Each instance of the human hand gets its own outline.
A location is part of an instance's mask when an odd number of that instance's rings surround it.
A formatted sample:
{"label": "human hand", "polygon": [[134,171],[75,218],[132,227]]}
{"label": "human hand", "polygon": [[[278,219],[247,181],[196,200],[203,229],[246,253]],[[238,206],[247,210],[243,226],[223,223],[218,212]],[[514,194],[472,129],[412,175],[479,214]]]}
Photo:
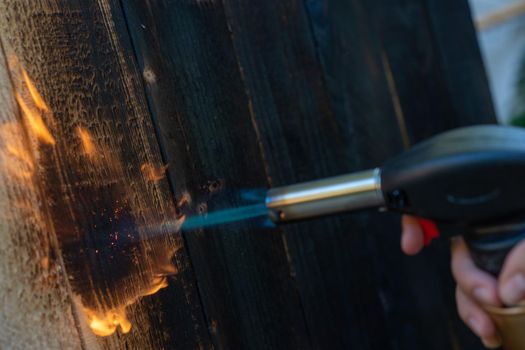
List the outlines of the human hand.
{"label": "human hand", "polygon": [[[456,299],[458,311],[461,318],[475,334],[479,336],[486,348],[496,348],[501,345],[501,340],[494,323],[480,305],[487,305],[500,306],[505,305],[510,306],[515,305],[525,298],[525,242],[521,243],[512,250],[506,259],[501,274],[497,280],[491,275],[477,268],[472,260],[467,247],[463,239],[459,237],[452,240],[452,272],[457,284],[456,291]],[[416,218],[405,215],[402,219],[402,225],[403,231],[401,241],[402,250],[408,255],[416,255],[423,247],[423,231]]]}

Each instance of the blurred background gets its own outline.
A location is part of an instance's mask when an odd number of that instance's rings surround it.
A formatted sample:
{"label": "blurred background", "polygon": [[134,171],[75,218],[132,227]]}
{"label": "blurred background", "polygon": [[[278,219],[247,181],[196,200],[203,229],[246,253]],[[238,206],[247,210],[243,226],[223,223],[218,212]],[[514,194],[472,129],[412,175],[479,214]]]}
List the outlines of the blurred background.
{"label": "blurred background", "polygon": [[525,0],[469,0],[478,33],[478,38],[490,83],[491,90],[498,119],[501,123],[525,126]]}

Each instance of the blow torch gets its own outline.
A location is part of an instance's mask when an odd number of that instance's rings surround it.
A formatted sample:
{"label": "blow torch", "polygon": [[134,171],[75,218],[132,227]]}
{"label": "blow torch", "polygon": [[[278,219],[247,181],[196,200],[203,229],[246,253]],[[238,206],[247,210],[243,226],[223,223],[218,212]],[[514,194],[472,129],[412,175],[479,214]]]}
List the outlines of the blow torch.
{"label": "blow torch", "polygon": [[[459,128],[436,136],[415,146],[378,168],[320,180],[276,188],[269,190],[265,199],[269,217],[276,223],[296,221],[330,214],[376,208],[382,211],[393,211],[418,217],[425,234],[426,244],[438,236],[463,235],[477,266],[497,277],[502,268],[504,260],[509,251],[525,237],[525,129],[492,125]],[[504,308],[484,306],[495,322],[502,336],[505,350],[525,350],[525,304]]]}

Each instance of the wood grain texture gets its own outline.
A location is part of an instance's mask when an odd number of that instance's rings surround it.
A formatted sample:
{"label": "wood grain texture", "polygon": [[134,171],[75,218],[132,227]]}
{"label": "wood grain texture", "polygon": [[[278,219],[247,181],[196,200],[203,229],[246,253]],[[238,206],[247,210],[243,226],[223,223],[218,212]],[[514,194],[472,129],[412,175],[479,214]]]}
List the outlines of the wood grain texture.
{"label": "wood grain texture", "polygon": [[[186,136],[186,147],[203,159],[203,152],[219,145],[222,166],[227,166],[232,174],[245,164],[250,164],[250,169],[243,169],[244,185],[231,181],[232,175],[225,176],[223,187],[236,191],[250,182],[252,169],[261,172],[254,159],[262,159],[269,183],[275,185],[314,178],[377,165],[414,141],[453,126],[460,117],[451,106],[444,114],[446,120],[426,118],[411,119],[404,115],[411,89],[409,85],[400,85],[398,80],[403,71],[393,64],[374,21],[378,13],[373,5],[365,6],[357,2],[281,2],[247,3],[240,1],[224,1],[222,6],[216,2],[167,2],[146,6],[125,6],[139,59],[146,72],[152,71],[157,80],[148,85],[151,108],[158,111],[159,134],[167,158],[185,168],[212,169],[222,173],[209,154],[200,165],[195,158],[173,155],[185,147],[175,135]],[[385,238],[384,227],[398,226],[396,219],[362,215],[321,221],[284,228],[283,243],[304,315],[309,347],[320,348],[441,348],[460,347],[472,341],[452,332],[448,325],[458,320],[449,312],[453,304],[449,296],[452,286],[450,276],[432,267],[436,262],[445,267],[446,254],[438,259],[430,253],[413,263],[391,248],[399,243],[397,234]],[[272,329],[250,330],[251,340],[248,344],[241,334],[231,339],[231,329],[244,329],[245,323],[254,324],[265,317],[258,311],[243,315],[234,300],[228,303],[229,313],[223,308],[228,286],[222,284],[224,275],[235,276],[234,285],[265,284],[266,280],[228,272],[227,265],[209,266],[201,256],[213,254],[215,262],[226,258],[233,266],[246,263],[245,257],[240,257],[206,244],[205,235],[191,251],[197,274],[209,322],[219,347],[232,346],[258,348],[272,347],[274,334]],[[432,110],[435,105],[450,105],[450,97],[445,88],[427,92],[436,99],[413,97],[421,110]],[[440,60],[429,62],[430,73],[418,72],[412,75],[432,87],[433,71],[444,69]],[[173,185],[181,194],[188,177],[172,176]],[[206,198],[206,178],[187,188],[205,188],[201,198]],[[258,300],[261,290],[255,289],[243,300]],[[230,149],[229,142],[240,145],[244,153],[240,155]],[[219,106],[235,113],[235,117],[215,112]],[[443,327],[435,327],[421,320],[439,319]],[[483,98],[486,87],[482,85],[472,98]],[[226,76],[228,80],[227,92],[217,93]],[[184,92],[186,97],[175,101],[171,91]],[[423,288],[431,302],[418,298]],[[267,285],[265,293],[275,293],[275,285]],[[237,60],[241,83],[234,68],[233,60]],[[265,183],[258,177],[251,186],[259,186]],[[230,34],[225,32],[223,10]],[[488,109],[488,116],[477,121],[493,120]],[[220,199],[206,202],[208,209]],[[259,252],[273,246],[258,245]],[[235,103],[226,98],[218,100],[218,96],[231,96]],[[400,282],[398,277],[407,275],[408,281]],[[443,340],[436,343],[427,333]],[[217,240],[217,235],[210,236],[208,242]],[[195,235],[187,235],[188,242],[195,239]],[[244,130],[243,138],[237,135],[239,129]],[[192,106],[181,113],[181,106]],[[416,116],[416,105],[409,116]],[[221,314],[220,322],[212,315]],[[408,48],[405,54],[416,55]],[[199,97],[188,97],[190,91]],[[210,116],[218,115],[219,123]],[[199,145],[199,140],[212,140]]]}
{"label": "wood grain texture", "polygon": [[[369,46],[355,47],[355,60],[348,64],[338,66],[339,70],[331,76],[325,75],[319,62],[316,44],[309,28],[309,20],[301,1],[268,1],[255,4],[241,1],[225,1],[237,53],[249,95],[253,102],[253,117],[260,132],[260,137],[273,186],[339,174],[367,167],[378,163],[381,150],[368,151],[369,160],[365,159],[363,145],[368,139],[367,135],[373,131],[385,146],[394,149],[399,143],[394,118],[390,122],[379,113],[384,102],[390,103],[388,92],[376,81],[384,78],[377,74],[375,81],[362,58],[366,57]],[[359,234],[357,229],[366,223],[364,216],[344,216],[289,226],[282,228],[294,278],[296,279],[313,348],[388,348],[388,330],[384,321],[384,313],[377,289],[371,257],[365,248],[368,244],[368,236]],[[341,77],[346,67],[354,73],[351,80],[344,81]],[[337,90],[339,104],[333,104],[331,93]],[[338,108],[354,108],[349,114],[338,113]],[[331,89],[333,80],[348,85]],[[364,329],[374,329],[373,336]],[[277,142],[286,140],[284,148]],[[349,23],[355,23],[355,18],[348,18]]]}
{"label": "wood grain texture", "polygon": [[[185,209],[188,214],[195,215],[247,202],[242,190],[264,188],[268,186],[265,164],[250,115],[250,107],[233,47],[222,4],[210,1],[174,1],[152,2],[131,1],[123,3],[140,65],[144,75],[155,79],[146,79],[146,88],[167,162],[182,171],[168,171],[178,198],[189,195],[193,202]],[[281,238],[278,232],[261,226],[259,221],[232,225],[198,232],[192,231],[185,234],[186,240],[198,278],[199,290],[216,347],[220,349],[289,349],[308,348],[309,344],[298,296],[290,272]]]}
{"label": "wood grain texture", "polygon": [[[30,140],[22,122],[13,93],[13,88],[7,67],[7,59],[0,49],[0,169],[0,235],[2,242],[0,246],[0,325],[0,349],[57,348],[81,348],[82,340],[78,327],[78,317],[72,301],[67,278],[53,228],[49,223],[48,213],[42,208],[45,198],[35,177],[35,156],[30,147]],[[53,337],[49,336],[48,330],[53,330]]]}
{"label": "wood grain texture", "polygon": [[372,29],[380,39],[387,70],[391,72],[392,82],[399,99],[401,112],[406,121],[410,141],[414,143],[443,130],[475,123],[494,123],[494,113],[487,81],[483,66],[480,62],[480,54],[474,29],[467,2],[460,1],[455,3],[413,0],[394,4],[381,1],[369,1],[366,6],[374,18]]}
{"label": "wood grain texture", "polygon": [[[177,217],[175,207],[166,179],[152,177],[150,169],[162,169],[162,162],[141,83],[141,76],[136,69],[119,3],[106,1],[90,2],[48,1],[2,1],[0,5],[0,35],[6,56],[17,63],[9,67],[14,89],[28,109],[38,110],[51,136],[39,141],[39,153],[35,170],[43,191],[51,225],[62,252],[51,258],[50,266],[55,266],[57,257],[63,256],[63,265],[69,281],[61,281],[64,288],[69,285],[71,289],[64,304],[72,308],[74,298],[79,310],[90,309],[102,315],[109,311],[125,309],[132,326],[130,333],[123,335],[124,326],[110,337],[95,337],[86,326],[86,312],[80,312],[78,329],[84,334],[86,348],[135,348],[152,349],[172,347],[191,348],[209,348],[209,338],[191,272],[179,236],[167,227],[154,239],[149,239],[147,227]],[[22,81],[25,68],[51,111],[45,112],[31,99],[27,82]],[[44,323],[22,331],[34,333],[36,338],[53,338],[54,332],[69,334],[71,326],[59,330]],[[67,325],[69,314],[50,304],[49,315]],[[166,288],[156,295],[145,297],[154,285],[175,274]],[[9,346],[18,346],[19,340],[14,336],[3,340]],[[34,124],[26,113],[26,130]],[[38,241],[33,244],[29,239],[27,246],[39,249]],[[33,263],[35,258],[26,254],[28,261]],[[35,285],[42,288],[47,286],[34,281]],[[66,348],[80,347],[64,343]],[[36,342],[25,347],[39,347]],[[171,258],[177,252],[174,265]]]}
{"label": "wood grain texture", "polygon": [[[488,99],[479,116],[473,119],[451,101],[448,79],[441,74],[448,56],[428,38],[435,29],[414,34],[409,31],[418,25],[431,26],[425,4],[391,4],[382,12],[380,0],[372,3],[334,1],[277,1],[251,2],[228,0],[222,2],[202,1],[123,2],[138,59],[147,82],[146,88],[166,160],[185,171],[170,172],[171,183],[180,198],[188,190],[194,200],[192,213],[241,203],[234,193],[248,186],[280,185],[375,166],[422,138],[454,126],[495,120]],[[364,214],[289,226],[280,230],[292,284],[279,266],[284,262],[278,240],[256,237],[261,230],[253,226],[231,227],[186,234],[210,328],[218,348],[296,348],[298,343],[303,348],[410,349],[473,348],[481,346],[461,328],[458,334],[451,325],[459,325],[451,296],[452,286],[444,244],[421,257],[410,260],[393,247],[398,246],[399,236],[385,231],[385,227],[398,227],[398,218]],[[474,100],[485,100],[487,83],[477,76],[475,87],[462,93]],[[278,327],[285,337],[273,327],[253,327],[273,318],[279,305]],[[382,32],[399,22],[409,28],[388,35]],[[469,51],[473,71],[481,68],[480,56]],[[397,10],[395,18],[384,24],[379,23],[389,10]],[[251,229],[253,235],[242,240],[235,233]],[[292,298],[285,309],[275,298]],[[261,302],[269,302],[267,313],[260,312]],[[458,18],[457,26],[471,26]],[[305,327],[296,318],[303,314]],[[421,17],[410,19],[415,10]],[[240,273],[239,264],[250,274]],[[269,281],[267,272],[276,273]],[[295,339],[306,336],[302,343]]]}
{"label": "wood grain texture", "polygon": [[453,111],[458,118],[461,125],[485,122],[494,122],[494,112],[487,78],[484,67],[480,62],[481,56],[469,6],[468,1],[446,2],[431,0],[426,0],[425,4],[428,14],[429,22],[437,52],[441,62],[443,76],[446,82]]}
{"label": "wood grain texture", "polygon": [[[153,238],[150,226],[184,215],[196,215],[262,200],[265,188],[374,167],[419,140],[454,126],[495,121],[466,0],[345,1],[341,0],[269,0],[49,1],[0,1],[0,106],[0,182],[0,233],[7,243],[0,247],[0,297],[4,305],[22,302],[18,307],[5,306],[0,311],[0,346],[8,348],[273,349],[483,349],[456,317],[446,242],[436,244],[419,257],[407,258],[399,250],[399,218],[394,215],[362,213],[275,228],[258,219],[210,229],[184,232],[183,237],[165,224]],[[109,337],[96,337],[89,328],[85,309],[116,312],[125,308],[133,328],[125,335],[122,327]],[[34,96],[24,70],[49,107],[49,112]],[[169,284],[153,295],[143,297],[154,285],[161,286],[166,275]],[[36,110],[39,118],[28,118],[27,110]],[[23,327],[36,319],[30,333]],[[162,177],[167,163],[168,180]]]}
{"label": "wood grain texture", "polygon": [[[474,35],[468,37],[469,46],[449,54],[470,56],[469,66],[465,65],[463,76],[472,78],[464,81],[463,90],[456,89],[453,93],[464,98],[467,106],[471,100],[479,101],[476,119],[471,118],[459,103],[454,108],[442,60],[449,60],[448,53],[442,53],[425,29],[429,26],[438,31],[429,20],[428,8],[420,1],[387,2],[383,1],[324,1],[306,1],[325,73],[328,77],[335,106],[359,106],[366,102],[361,110],[335,108],[342,118],[355,118],[360,115],[368,117],[362,127],[369,132],[386,132],[385,136],[362,133],[361,154],[385,158],[392,152],[401,152],[400,146],[386,146],[382,139],[394,134],[395,126],[386,127],[385,120],[396,121],[399,138],[406,146],[443,130],[472,123],[494,122],[495,118],[488,95],[488,85],[482,73],[480,77],[469,74],[483,68]],[[362,234],[371,235],[370,253],[374,258],[379,293],[383,302],[392,339],[392,347],[406,349],[481,348],[481,344],[465,331],[457,318],[448,263],[448,248],[446,242],[436,244],[422,256],[406,258],[393,248],[399,246],[399,236],[391,233],[397,231],[398,221],[391,218],[374,216],[367,223]],[[463,7],[454,20],[457,30],[472,31],[468,8]],[[356,95],[354,91],[359,91],[356,76],[364,76],[364,87],[369,79],[375,77],[371,90]],[[449,20],[444,11],[440,19],[444,24]],[[372,120],[380,122],[374,126],[367,124]],[[448,37],[451,46],[456,38]],[[437,319],[443,327],[435,327]],[[376,112],[372,118],[368,111]],[[348,94],[348,98],[340,98],[344,94]],[[385,96],[386,89],[390,103]],[[442,6],[448,6],[445,0]]]}
{"label": "wood grain texture", "polygon": [[[413,0],[395,4],[381,1],[370,1],[366,3],[367,9],[375,19],[372,27],[381,42],[386,74],[390,70],[392,84],[399,99],[400,111],[405,120],[410,143],[415,143],[444,130],[476,123],[495,123],[495,116],[485,75],[467,2],[437,2]],[[411,283],[399,283],[391,272],[383,276],[392,289],[390,293],[401,295],[411,295],[417,309],[421,310],[418,315],[408,313],[402,309],[405,302],[394,302],[391,314],[395,331],[401,334],[409,331],[401,329],[403,323],[396,320],[401,317],[412,327],[420,327],[426,329],[427,338],[417,338],[422,348],[446,348],[460,344],[467,349],[480,348],[479,342],[457,318],[453,291],[445,286],[453,284],[449,271],[449,248],[447,242],[437,242],[425,252],[425,256],[414,258],[417,262],[409,265],[401,260],[385,262],[385,266],[398,266],[405,263]],[[432,319],[437,316],[450,320],[441,328],[435,328]],[[387,251],[391,245],[396,244],[395,240],[379,241],[381,251]],[[413,342],[415,337],[406,338],[400,344],[401,348],[408,347],[407,342]],[[432,292],[422,296],[419,291],[427,288]],[[455,70],[451,77],[449,69]],[[428,339],[433,339],[432,344],[428,344]]]}

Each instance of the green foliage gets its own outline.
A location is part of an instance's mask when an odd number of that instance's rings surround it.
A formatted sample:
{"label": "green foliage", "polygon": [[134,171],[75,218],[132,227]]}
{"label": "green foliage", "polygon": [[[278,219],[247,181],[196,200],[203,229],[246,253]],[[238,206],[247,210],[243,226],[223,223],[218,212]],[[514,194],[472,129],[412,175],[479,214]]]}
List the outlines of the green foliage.
{"label": "green foliage", "polygon": [[516,95],[515,110],[514,115],[511,119],[510,123],[511,125],[525,127],[525,53],[522,58],[518,73],[516,85]]}
{"label": "green foliage", "polygon": [[525,112],[523,112],[518,114],[517,114],[510,120],[510,124],[514,126],[525,127]]}

